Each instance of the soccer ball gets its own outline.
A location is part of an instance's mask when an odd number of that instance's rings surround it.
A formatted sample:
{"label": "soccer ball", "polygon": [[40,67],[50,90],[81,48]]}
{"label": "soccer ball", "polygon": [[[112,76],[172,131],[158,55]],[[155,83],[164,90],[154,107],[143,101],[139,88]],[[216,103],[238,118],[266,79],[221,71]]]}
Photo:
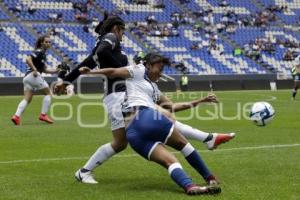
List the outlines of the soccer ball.
{"label": "soccer ball", "polygon": [[251,108],[250,117],[250,119],[258,126],[264,126],[270,122],[274,118],[275,112],[273,108],[269,103],[265,102],[256,102],[256,104],[255,102]]}

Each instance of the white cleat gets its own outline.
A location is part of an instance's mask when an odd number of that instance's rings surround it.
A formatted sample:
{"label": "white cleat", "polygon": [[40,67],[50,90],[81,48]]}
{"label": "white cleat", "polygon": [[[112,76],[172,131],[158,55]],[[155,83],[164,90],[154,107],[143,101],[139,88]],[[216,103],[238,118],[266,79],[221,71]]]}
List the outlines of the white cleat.
{"label": "white cleat", "polygon": [[235,133],[223,134],[213,133],[213,137],[210,141],[206,142],[207,147],[209,150],[213,150],[217,148],[220,144],[225,143],[229,141],[235,137]]}
{"label": "white cleat", "polygon": [[75,177],[79,182],[80,182],[88,184],[98,184],[98,183],[94,178],[92,173],[90,172],[92,171],[84,172],[86,173],[81,172],[81,170],[80,168],[77,172],[76,170]]}

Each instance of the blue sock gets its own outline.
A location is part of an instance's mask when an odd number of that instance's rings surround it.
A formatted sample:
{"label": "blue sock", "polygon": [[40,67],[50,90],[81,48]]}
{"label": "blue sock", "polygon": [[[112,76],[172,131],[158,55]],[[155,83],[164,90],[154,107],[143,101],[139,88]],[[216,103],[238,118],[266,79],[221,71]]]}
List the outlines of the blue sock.
{"label": "blue sock", "polygon": [[207,180],[208,177],[212,175],[211,173],[202,159],[195,149],[192,153],[185,157],[186,159],[192,167],[198,171],[205,180]]}
{"label": "blue sock", "polygon": [[[170,170],[171,167],[172,169],[172,164],[169,168],[169,172],[171,177],[177,184],[178,185],[183,188],[185,189],[188,186],[192,184],[192,182],[191,178],[189,178],[187,174],[184,172],[182,168],[178,168],[177,167]],[[181,165],[178,163],[174,164],[177,165],[179,164],[180,166],[181,167]]]}

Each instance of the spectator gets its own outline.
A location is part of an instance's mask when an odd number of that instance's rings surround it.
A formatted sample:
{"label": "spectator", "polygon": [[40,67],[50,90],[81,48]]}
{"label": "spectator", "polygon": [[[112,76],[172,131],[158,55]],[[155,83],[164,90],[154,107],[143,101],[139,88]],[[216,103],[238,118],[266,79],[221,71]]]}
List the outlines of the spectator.
{"label": "spectator", "polygon": [[224,7],[228,7],[229,5],[229,3],[225,0],[221,1],[219,4],[219,6]]}
{"label": "spectator", "polygon": [[57,23],[62,22],[63,16],[64,15],[60,12],[61,13],[49,13],[48,15],[48,19],[52,22]]}
{"label": "spectator", "polygon": [[137,4],[143,5],[148,4],[148,0],[132,0],[132,3]]}
{"label": "spectator", "polygon": [[181,77],[180,81],[180,85],[181,91],[187,91],[188,89],[188,81],[189,83],[188,76],[185,74],[184,73]]}
{"label": "spectator", "polygon": [[148,15],[150,16],[146,17],[146,20],[148,24],[149,25],[153,24],[157,24],[157,21],[154,15]]}
{"label": "spectator", "polygon": [[283,59],[285,61],[293,61],[297,56],[297,52],[295,52],[291,50],[288,49],[284,54]]}
{"label": "spectator", "polygon": [[165,6],[163,0],[153,0],[153,7],[156,8],[165,8]]}

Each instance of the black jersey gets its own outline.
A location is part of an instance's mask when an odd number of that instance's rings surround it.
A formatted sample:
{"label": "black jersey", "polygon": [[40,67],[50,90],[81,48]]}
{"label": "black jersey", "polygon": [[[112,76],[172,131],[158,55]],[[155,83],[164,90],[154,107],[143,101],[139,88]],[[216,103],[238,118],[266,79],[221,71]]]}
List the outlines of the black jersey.
{"label": "black jersey", "polygon": [[[44,72],[46,65],[46,54],[44,50],[40,49],[37,49],[33,51],[30,56],[32,59],[32,61],[38,72],[42,73],[43,72]],[[29,66],[27,68],[26,75],[33,71]]]}
{"label": "black jersey", "polygon": [[[95,59],[100,68],[123,67],[128,65],[128,59],[126,55],[122,53],[120,42],[117,38],[115,34],[111,33],[107,33],[109,34],[104,35],[101,39],[97,46],[94,56]],[[106,85],[105,91],[107,95],[113,92],[122,92],[126,91],[125,82],[125,80],[121,78],[108,78]]]}

